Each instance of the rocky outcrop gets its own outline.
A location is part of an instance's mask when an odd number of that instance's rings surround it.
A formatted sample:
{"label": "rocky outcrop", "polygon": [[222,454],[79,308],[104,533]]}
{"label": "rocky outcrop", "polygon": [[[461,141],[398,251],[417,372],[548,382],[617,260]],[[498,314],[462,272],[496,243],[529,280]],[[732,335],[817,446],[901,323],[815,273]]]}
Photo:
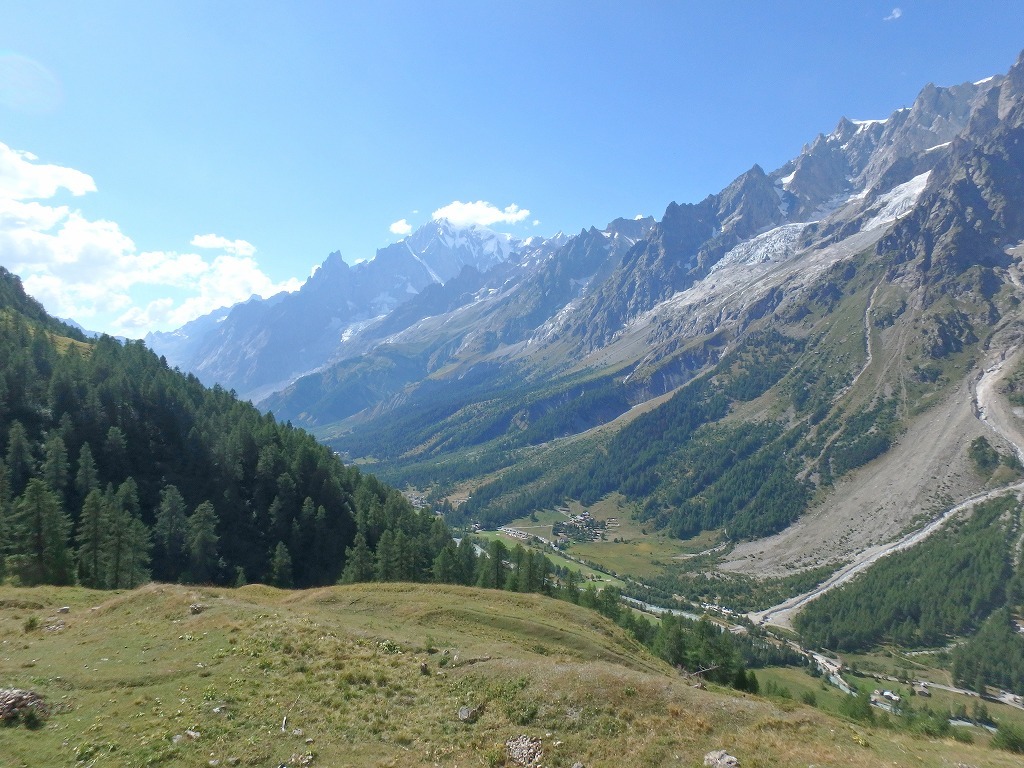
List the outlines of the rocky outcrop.
{"label": "rocky outcrop", "polygon": [[49,709],[42,696],[32,691],[17,689],[0,689],[0,723],[9,724],[21,721],[31,725],[45,719],[49,714]]}

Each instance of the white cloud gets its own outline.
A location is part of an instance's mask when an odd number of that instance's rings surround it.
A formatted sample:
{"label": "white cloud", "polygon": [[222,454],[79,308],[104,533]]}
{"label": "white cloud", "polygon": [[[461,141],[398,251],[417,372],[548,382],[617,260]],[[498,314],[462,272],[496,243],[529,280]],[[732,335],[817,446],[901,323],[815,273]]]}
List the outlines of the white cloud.
{"label": "white cloud", "polygon": [[474,224],[489,226],[499,223],[509,224],[516,223],[526,220],[530,214],[529,209],[521,209],[517,204],[511,204],[502,210],[488,202],[480,201],[464,203],[460,201],[454,201],[449,204],[434,211],[432,215],[433,219],[447,219],[457,226],[466,226]]}
{"label": "white cloud", "polygon": [[256,249],[252,244],[244,240],[230,240],[215,234],[207,234],[205,235],[197,235],[192,238],[190,244],[199,248],[223,250],[236,255],[243,256],[251,256],[255,253]]}
{"label": "white cloud", "polygon": [[30,153],[13,150],[0,142],[0,248],[5,266],[22,277],[26,290],[55,315],[72,318],[92,329],[137,337],[150,330],[170,330],[219,307],[243,301],[255,294],[265,297],[299,287],[298,279],[276,282],[263,272],[253,257],[255,246],[244,240],[232,240],[213,234],[195,236],[192,246],[221,251],[211,255],[155,250],[139,252],[134,241],[114,221],[87,219],[80,211],[40,201],[56,196],[62,188],[78,196],[97,189],[91,177],[73,169],[40,163]]}
{"label": "white cloud", "polygon": [[[266,298],[282,291],[295,292],[302,284],[295,277],[283,283],[275,283],[263,272],[252,258],[233,255],[219,255],[209,264],[200,261],[202,266],[191,282],[192,289],[198,293],[177,304],[172,299],[164,297],[151,301],[143,308],[133,306],[117,318],[117,324],[131,335],[137,335],[155,327],[175,328],[216,309],[245,301],[254,295]],[[191,256],[186,253],[183,258]]]}
{"label": "white cloud", "polygon": [[532,221],[532,225],[535,227],[540,225],[541,223],[539,219],[535,219]]}
{"label": "white cloud", "polygon": [[95,183],[91,176],[76,170],[56,165],[36,163],[37,157],[30,153],[13,149],[0,142],[0,198],[7,200],[51,199],[62,187],[77,197],[96,190]]}
{"label": "white cloud", "polygon": [[902,17],[903,13],[902,9],[898,7],[895,7],[888,16],[884,18],[884,21],[894,21],[899,19]]}
{"label": "white cloud", "polygon": [[404,236],[410,234],[412,231],[412,227],[404,218],[392,223],[389,227],[390,232],[397,235]]}
{"label": "white cloud", "polygon": [[634,216],[634,220],[638,221],[647,218],[642,214],[639,213]]}

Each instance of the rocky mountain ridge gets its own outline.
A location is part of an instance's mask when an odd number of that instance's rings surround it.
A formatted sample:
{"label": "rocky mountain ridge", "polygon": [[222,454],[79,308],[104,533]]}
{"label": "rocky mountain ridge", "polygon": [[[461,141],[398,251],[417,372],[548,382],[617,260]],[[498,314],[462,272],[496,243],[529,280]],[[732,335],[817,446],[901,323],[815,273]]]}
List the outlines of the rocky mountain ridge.
{"label": "rocky mountain ridge", "polygon": [[[458,227],[445,220],[433,221],[410,236],[381,249],[372,260],[349,266],[338,252],[332,253],[295,294],[280,294],[265,300],[255,298],[230,308],[218,310],[169,333],[155,333],[147,336],[146,343],[172,364],[197,375],[203,382],[233,388],[247,398],[257,398],[330,361],[335,347],[363,324],[384,316],[431,285],[441,285],[457,276],[463,269],[488,270],[502,263],[523,246],[516,238],[478,226]],[[543,250],[543,241],[528,246],[529,251]]]}

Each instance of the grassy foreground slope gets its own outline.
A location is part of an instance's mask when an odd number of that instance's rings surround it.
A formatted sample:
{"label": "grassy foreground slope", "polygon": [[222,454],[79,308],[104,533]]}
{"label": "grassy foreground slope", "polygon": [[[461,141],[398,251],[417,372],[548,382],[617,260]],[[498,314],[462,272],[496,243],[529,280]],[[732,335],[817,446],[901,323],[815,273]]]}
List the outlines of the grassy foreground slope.
{"label": "grassy foreground slope", "polygon": [[[0,589],[0,679],[3,687],[29,688],[43,694],[54,711],[41,729],[19,725],[0,729],[0,766],[387,765],[512,765],[505,743],[523,735],[541,740],[544,766],[698,766],[709,750],[725,748],[751,766],[1015,765],[1020,758],[983,747],[864,729],[796,704],[712,690],[699,691],[597,614],[543,597],[452,587],[372,584],[291,593],[254,585],[235,590],[153,585],[120,594],[74,588]],[[461,722],[457,711],[464,706],[483,708],[476,722]]]}

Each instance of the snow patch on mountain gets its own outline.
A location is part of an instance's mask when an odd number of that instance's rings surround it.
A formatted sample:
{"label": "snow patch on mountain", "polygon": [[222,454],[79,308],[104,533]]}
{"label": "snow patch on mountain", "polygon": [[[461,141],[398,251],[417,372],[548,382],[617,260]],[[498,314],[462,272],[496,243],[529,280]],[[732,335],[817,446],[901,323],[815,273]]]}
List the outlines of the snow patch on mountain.
{"label": "snow patch on mountain", "polygon": [[415,260],[425,268],[430,276],[435,282],[443,284],[445,281],[422,259],[412,248],[407,241],[402,241],[405,242],[410,253]]}
{"label": "snow patch on mountain", "polygon": [[895,188],[880,197],[874,205],[878,212],[864,224],[863,230],[868,231],[884,226],[904,216],[912,210],[927,184],[931,171],[928,171]]}
{"label": "snow patch on mountain", "polygon": [[776,262],[786,260],[796,253],[801,234],[808,224],[802,223],[783,225],[755,237],[731,249],[712,267],[709,274],[713,274],[730,266],[760,264],[771,261]]}

